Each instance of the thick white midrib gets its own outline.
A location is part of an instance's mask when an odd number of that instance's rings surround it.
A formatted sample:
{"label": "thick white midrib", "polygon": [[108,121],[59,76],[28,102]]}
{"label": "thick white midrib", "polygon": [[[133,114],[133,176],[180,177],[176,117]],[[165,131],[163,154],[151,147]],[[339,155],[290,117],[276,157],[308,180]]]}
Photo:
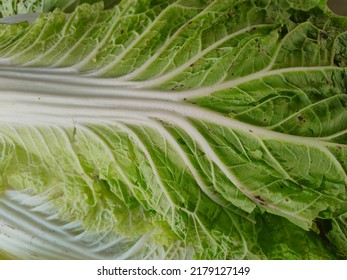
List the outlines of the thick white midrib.
{"label": "thick white midrib", "polygon": [[[23,212],[26,210],[14,203],[5,198],[3,198],[0,200],[3,205],[2,209],[0,209],[1,216],[16,228],[22,229],[23,228],[26,230],[22,232],[29,232],[35,236],[39,237],[37,245],[35,243],[35,247],[42,250],[52,251],[53,254],[59,251],[62,256],[64,251],[67,250],[72,256],[77,257],[87,256],[92,258],[96,258],[96,256],[87,251],[83,244],[73,243],[65,236],[61,236],[61,231],[58,227],[53,224],[41,219],[39,215],[36,216],[36,214],[29,211]],[[59,239],[59,246],[55,246],[50,244],[54,244]],[[51,229],[51,231],[43,231],[41,228]],[[73,251],[70,250],[73,246]],[[68,254],[64,256],[68,257]],[[41,242],[41,246],[39,245]]]}
{"label": "thick white midrib", "polygon": [[102,91],[106,91],[117,93],[124,91],[128,91],[130,95],[152,98],[176,100],[193,99],[207,96],[219,91],[233,88],[248,82],[265,78],[270,76],[281,75],[298,72],[310,72],[319,71],[323,73],[330,70],[335,71],[346,71],[346,68],[341,68],[333,66],[298,67],[277,69],[268,71],[264,69],[258,72],[239,78],[218,84],[179,92],[160,89],[156,90],[145,86],[145,84],[140,82],[123,82],[116,79],[108,79],[72,74],[66,71],[55,69],[44,68],[32,69],[18,68],[0,66],[0,81],[7,87],[13,85],[22,89],[21,83],[27,82],[26,89],[29,85],[35,88],[35,83],[39,82],[53,88],[61,86],[67,89],[69,87],[81,87],[81,92],[85,86],[89,87],[96,86]]}
{"label": "thick white midrib", "polygon": [[64,82],[65,78],[61,78],[61,84],[57,81],[43,80],[43,81],[30,78],[26,76],[21,78],[13,78],[2,77],[0,72],[0,92],[21,92],[25,92],[36,95],[37,97],[50,95],[53,96],[59,96],[86,98],[90,97],[93,98],[101,98],[105,97],[114,98],[124,98],[122,97],[131,98],[149,99],[168,100],[175,100],[176,97],[167,92],[163,93],[162,91],[134,89],[126,87],[116,87],[93,84],[95,83],[88,84],[88,82],[80,84],[76,82],[71,81],[71,85],[69,82]]}
{"label": "thick white midrib", "polygon": [[[0,208],[0,213],[4,213],[8,219],[1,215],[0,223],[6,222],[14,226],[18,225],[18,229],[8,228],[13,230],[9,235],[15,237],[12,243],[7,246],[8,249],[18,248],[21,244],[35,253],[41,254],[41,257],[49,257],[53,259],[62,258],[72,259],[72,257],[86,259],[104,259],[110,257],[109,248],[115,248],[116,243],[125,244],[123,241],[133,243],[131,238],[129,239],[111,234],[107,233],[103,235],[91,233],[93,240],[88,236],[84,238],[85,231],[80,223],[74,221],[73,226],[68,226],[69,224],[62,225],[62,221],[58,219],[52,219],[48,217],[46,211],[35,211],[36,207],[31,203],[28,206],[24,201],[35,199],[36,195],[30,195],[19,191],[7,190],[4,195],[0,199],[0,203],[6,203],[7,207]],[[139,242],[132,244],[129,251],[133,253],[140,251],[142,247],[132,248]],[[125,253],[114,251],[111,255],[121,259]],[[34,203],[39,205],[47,199],[42,196]],[[64,244],[68,252],[64,253],[63,248],[60,244]],[[35,243],[30,242],[33,235],[36,236]],[[81,230],[81,234],[77,235],[75,234]],[[46,219],[41,219],[43,214]],[[50,210],[55,211],[55,207]],[[0,228],[0,234],[2,231],[0,226]],[[49,236],[45,235],[49,232]],[[29,241],[29,244],[24,243]],[[130,257],[132,255],[126,254]],[[107,238],[112,237],[110,240]]]}
{"label": "thick white midrib", "polygon": [[[6,252],[8,252],[17,259],[31,260],[36,259],[73,259],[72,254],[69,256],[59,251],[55,248],[51,248],[46,240],[42,240],[40,237],[36,237],[34,242],[27,236],[30,234],[35,237],[36,233],[32,233],[26,230],[24,231],[17,229],[15,231],[11,229],[16,225],[12,225],[10,221],[4,219],[1,214],[0,221],[0,241],[2,248],[0,248]],[[70,250],[74,247],[70,245]]]}
{"label": "thick white midrib", "polygon": [[[61,228],[57,229],[52,224],[47,222],[47,220],[41,220],[40,217],[35,217],[42,215],[48,216],[55,211],[54,204],[53,200],[47,201],[44,193],[39,195],[24,191],[18,191],[10,189],[5,191],[4,196],[0,197],[0,201],[5,204],[12,209],[16,209],[17,213],[23,213],[24,216],[28,215],[32,212],[34,214],[32,218],[32,222],[37,224],[41,224],[51,230],[55,230],[55,234],[61,234],[68,238],[68,233]],[[49,204],[41,209],[36,209],[44,204]],[[81,225],[77,225],[74,229],[79,229]],[[29,202],[26,200],[29,199]]]}
{"label": "thick white midrib", "polygon": [[[123,88],[133,88],[136,90],[142,90],[138,86],[133,83],[125,82],[124,83],[111,78],[106,78],[88,77],[83,75],[79,75],[76,71],[71,68],[57,68],[53,69],[47,68],[21,68],[15,69],[12,67],[7,67],[0,64],[0,79],[6,79],[10,82],[19,84],[17,80],[25,80],[29,83],[34,83],[38,81],[43,83],[52,84],[56,83],[56,84],[60,85],[64,84],[73,86],[74,85],[81,85],[79,86],[87,85],[102,87]],[[169,92],[162,91],[163,95],[164,94]]]}
{"label": "thick white midrib", "polygon": [[[138,98],[132,99],[120,98],[84,98],[61,96],[56,95],[50,96],[43,96],[38,102],[38,95],[25,93],[12,92],[10,93],[0,91],[0,104],[3,108],[0,112],[0,120],[10,122],[16,122],[18,119],[25,123],[27,118],[35,123],[35,119],[37,115],[44,114],[46,119],[43,122],[49,122],[50,117],[59,120],[59,123],[70,122],[74,119],[84,118],[94,121],[109,120],[116,117],[132,116],[133,117],[150,117],[158,114],[162,117],[168,116],[172,112],[188,117],[216,123],[234,129],[251,133],[261,139],[274,140],[278,140],[311,146],[316,148],[323,152],[327,155],[343,170],[342,166],[326,147],[329,146],[336,146],[336,143],[332,143],[313,138],[284,134],[238,121],[203,108],[181,102],[142,99]],[[341,147],[347,146],[340,143]],[[42,117],[36,120],[42,121]],[[347,174],[345,180],[347,183]]]}
{"label": "thick white midrib", "polygon": [[133,47],[141,41],[141,39],[147,35],[147,32],[151,30],[158,22],[162,20],[163,14],[173,6],[177,3],[175,2],[169,5],[163,10],[160,13],[152,22],[148,24],[148,25],[143,32],[126,47],[113,61],[106,65],[94,71],[89,74],[91,76],[100,76],[107,72],[109,70],[122,60],[133,48]]}
{"label": "thick white midrib", "polygon": [[[320,139],[293,135],[285,134],[236,120],[213,111],[193,105],[182,102],[178,102],[167,100],[132,98],[122,98],[102,97],[102,98],[66,96],[52,95],[44,96],[32,93],[0,91],[0,119],[3,121],[12,122],[11,119],[15,120],[17,116],[21,116],[24,123],[26,122],[24,115],[28,118],[27,120],[35,123],[35,117],[41,115],[45,115],[47,119],[46,123],[51,123],[49,118],[60,120],[59,124],[75,119],[84,118],[95,122],[104,120],[106,121],[121,117],[131,117],[136,118],[162,116],[168,116],[173,112],[183,116],[197,119],[253,134],[261,139],[276,140],[282,140],[289,142],[307,145],[323,149],[328,146],[336,146],[336,143],[326,142]],[[340,143],[341,147],[347,146]]]}
{"label": "thick white midrib", "polygon": [[[159,101],[159,108],[153,107],[153,103],[144,110],[146,102],[140,102],[137,107],[131,106],[127,108],[122,107],[118,110],[112,109],[110,110],[105,108],[104,105],[99,108],[95,107],[90,110],[90,108],[81,108],[77,110],[85,109],[88,117],[95,122],[95,115],[106,114],[106,120],[113,121],[117,116],[122,117],[127,116],[132,117],[136,116],[140,118],[147,117],[155,117],[169,122],[173,122],[187,131],[206,149],[206,154],[212,155],[212,158],[226,175],[228,170],[218,158],[214,158],[213,152],[204,138],[200,134],[195,127],[189,124],[182,116],[182,114],[192,118],[196,118],[204,120],[207,122],[214,122],[220,125],[224,125],[233,129],[238,129],[242,131],[248,130],[250,134],[257,132],[259,137],[264,139],[273,140],[281,139],[287,142],[293,142],[312,146],[317,148],[329,156],[341,169],[342,174],[344,174],[342,167],[326,148],[327,143],[321,143],[312,139],[307,139],[303,137],[288,135],[284,135],[280,133],[269,131],[224,117],[206,110],[181,104],[175,110],[174,106],[166,106]],[[252,193],[249,193],[247,189],[236,183],[238,180],[231,175],[227,177],[244,193],[253,199]],[[139,145],[147,152],[146,157],[150,156],[144,145],[133,132],[124,126],[123,128],[139,141]],[[267,206],[292,217],[294,214],[285,210],[280,209],[276,206],[268,204]],[[39,111],[43,109],[36,106],[33,111],[28,111],[30,117]],[[51,114],[52,109],[57,107],[55,101],[50,109],[44,106],[44,109],[49,109],[47,115]],[[64,119],[66,113],[63,109],[60,113]],[[76,110],[73,105],[70,114]],[[9,115],[9,119],[11,119],[9,112],[5,112],[5,116]],[[28,105],[26,101],[24,107],[25,109]],[[62,109],[67,108],[64,105]],[[131,100],[130,105],[133,100]]]}
{"label": "thick white midrib", "polygon": [[[15,214],[11,213],[12,216],[8,216],[4,214],[4,210],[1,211],[0,226],[0,242],[4,248],[1,248],[10,251],[17,250],[20,252],[13,252],[19,258],[30,259],[34,257],[29,255],[31,252],[41,257],[39,258],[58,259],[96,259],[97,257],[92,254],[89,254],[88,250],[80,248],[76,253],[76,246],[71,242],[66,242],[64,237],[58,236],[54,236],[47,238],[50,234],[45,233],[40,229],[34,230],[25,223],[19,224],[15,221],[11,220],[12,217],[16,218]],[[7,229],[1,226],[5,221],[9,226]],[[9,238],[2,238],[2,234],[6,236],[6,232]],[[20,226],[25,228],[24,229],[19,229]],[[12,227],[17,229],[13,231]],[[30,234],[32,238],[29,237]]]}
{"label": "thick white midrib", "polygon": [[83,74],[76,71],[70,67],[60,68],[52,68],[41,66],[30,67],[26,67],[19,65],[14,64],[6,58],[1,58],[0,56],[0,72],[6,75],[6,74],[13,73],[23,73],[24,76],[26,73],[39,74],[45,74],[66,75],[67,78],[72,73],[78,74],[80,76],[84,75]]}
{"label": "thick white midrib", "polygon": [[[143,81],[143,85],[147,87],[147,84],[156,85],[160,84],[172,78],[189,67],[192,64],[225,42],[237,36],[253,29],[264,27],[268,27],[269,25],[264,24],[260,25],[255,25],[249,26],[234,33],[228,35],[217,41],[198,53],[186,62],[172,71],[168,73],[147,81]],[[142,72],[145,71],[148,66],[153,63],[165,49],[171,42],[175,38],[175,34],[162,46],[163,50],[160,50],[153,56],[144,64],[133,72],[118,79],[128,81],[134,78]],[[187,23],[180,28],[186,27],[188,23]]]}
{"label": "thick white midrib", "polygon": [[[29,100],[25,94],[24,99],[15,99],[7,94],[3,97],[0,91],[0,105],[6,105],[0,112],[0,121],[11,123],[18,121],[23,124],[27,121],[35,123],[50,123],[50,117],[55,122],[62,124],[77,121],[99,122],[116,120],[123,117],[138,118],[156,117],[162,119],[167,119],[170,123],[170,117],[174,118],[174,113],[179,115],[197,119],[253,134],[255,136],[263,140],[281,140],[285,142],[311,146],[316,148],[328,156],[336,165],[344,176],[347,184],[347,175],[344,171],[342,166],[326,147],[331,146],[335,147],[337,143],[332,143],[313,138],[285,134],[269,130],[232,119],[202,108],[182,103],[155,100],[125,99],[105,99],[107,100],[93,99],[82,100],[79,98],[69,99],[65,97],[51,97],[51,100],[47,100],[42,104],[38,104],[36,95]],[[339,144],[342,147],[346,147],[347,145]],[[14,100],[18,104],[13,104]],[[48,96],[43,99],[49,99]],[[43,117],[39,117],[42,113]]]}

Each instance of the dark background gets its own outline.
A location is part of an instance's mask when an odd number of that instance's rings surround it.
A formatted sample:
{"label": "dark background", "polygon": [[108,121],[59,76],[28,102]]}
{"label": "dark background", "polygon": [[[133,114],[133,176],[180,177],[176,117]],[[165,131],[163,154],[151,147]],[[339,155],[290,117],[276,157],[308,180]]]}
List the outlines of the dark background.
{"label": "dark background", "polygon": [[347,17],[347,0],[329,0],[328,3],[328,5],[332,11],[333,10],[336,14],[342,15],[346,15]]}

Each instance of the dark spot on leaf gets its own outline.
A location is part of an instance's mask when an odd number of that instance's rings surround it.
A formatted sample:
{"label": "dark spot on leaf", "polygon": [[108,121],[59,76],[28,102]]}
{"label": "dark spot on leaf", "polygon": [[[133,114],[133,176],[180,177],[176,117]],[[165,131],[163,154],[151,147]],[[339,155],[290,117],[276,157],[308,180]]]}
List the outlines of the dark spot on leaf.
{"label": "dark spot on leaf", "polygon": [[12,225],[5,224],[6,226],[14,230],[15,230],[15,227],[11,226]]}
{"label": "dark spot on leaf", "polygon": [[319,235],[323,241],[330,243],[329,238],[328,240],[327,235],[332,229],[332,224],[331,220],[325,219],[317,219],[313,221],[316,225],[319,231]]}
{"label": "dark spot on leaf", "polygon": [[321,31],[319,35],[320,35],[321,38],[325,40],[326,39],[330,36],[325,32]]}
{"label": "dark spot on leaf", "polygon": [[311,14],[303,11],[296,10],[292,10],[292,15],[290,16],[290,20],[294,22],[295,23],[299,23],[306,22],[311,15],[309,15]]}
{"label": "dark spot on leaf", "polygon": [[234,15],[234,11],[230,11],[228,14],[229,19],[233,17]]}
{"label": "dark spot on leaf", "polygon": [[279,37],[281,39],[285,37],[286,34],[287,36],[288,31],[287,26],[283,25],[278,31]]}
{"label": "dark spot on leaf", "polygon": [[258,195],[254,197],[256,198],[254,199],[258,200],[258,202],[262,205],[266,205],[266,201],[260,196]]}
{"label": "dark spot on leaf", "polygon": [[340,54],[336,54],[334,57],[334,61],[333,61],[335,66],[339,66],[342,65],[342,56]]}
{"label": "dark spot on leaf", "polygon": [[297,118],[299,121],[305,123],[306,121],[306,119],[301,115],[300,114]]}

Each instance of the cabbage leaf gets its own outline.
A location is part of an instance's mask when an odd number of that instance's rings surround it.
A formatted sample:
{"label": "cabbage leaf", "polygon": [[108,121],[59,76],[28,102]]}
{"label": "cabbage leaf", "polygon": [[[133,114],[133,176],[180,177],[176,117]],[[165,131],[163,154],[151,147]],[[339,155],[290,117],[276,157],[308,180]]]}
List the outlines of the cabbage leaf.
{"label": "cabbage leaf", "polygon": [[77,5],[72,14],[65,14],[63,1],[34,1],[39,8],[25,11],[39,13],[32,22],[25,20],[25,15],[14,21],[12,16],[20,9],[9,11],[4,1],[0,2],[0,10],[3,17],[0,26],[0,152],[0,249],[8,258],[158,259],[347,259],[347,19],[333,14],[322,0],[263,0],[221,1],[178,0],[158,1],[130,0],[107,6],[103,2]]}

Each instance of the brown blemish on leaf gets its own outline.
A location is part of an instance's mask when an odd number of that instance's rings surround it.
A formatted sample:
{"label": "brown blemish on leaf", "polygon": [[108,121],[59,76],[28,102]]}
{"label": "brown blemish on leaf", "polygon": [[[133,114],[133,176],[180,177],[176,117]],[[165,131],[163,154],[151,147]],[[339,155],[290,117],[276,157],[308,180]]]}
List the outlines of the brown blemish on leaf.
{"label": "brown blemish on leaf", "polygon": [[258,195],[254,197],[256,198],[255,199],[262,205],[266,205],[266,201],[260,196]]}

